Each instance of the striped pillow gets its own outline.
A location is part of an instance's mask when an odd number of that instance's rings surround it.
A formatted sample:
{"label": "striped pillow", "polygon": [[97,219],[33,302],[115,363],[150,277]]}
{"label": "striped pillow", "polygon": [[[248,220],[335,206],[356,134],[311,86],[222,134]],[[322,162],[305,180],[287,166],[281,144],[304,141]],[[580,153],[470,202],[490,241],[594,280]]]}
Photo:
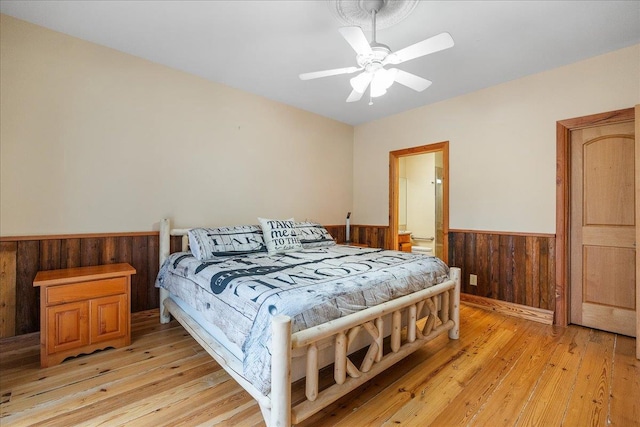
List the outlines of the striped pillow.
{"label": "striped pillow", "polygon": [[329,232],[321,224],[313,222],[306,221],[304,222],[299,222],[295,223],[295,227],[296,233],[303,247],[306,248],[325,247],[335,245],[335,241]]}
{"label": "striped pillow", "polygon": [[256,225],[243,225],[239,226],[235,226],[212,228],[195,228],[188,231],[189,243],[191,251],[198,260],[202,261],[221,256],[226,256],[262,252],[266,251],[266,248],[261,228]]}

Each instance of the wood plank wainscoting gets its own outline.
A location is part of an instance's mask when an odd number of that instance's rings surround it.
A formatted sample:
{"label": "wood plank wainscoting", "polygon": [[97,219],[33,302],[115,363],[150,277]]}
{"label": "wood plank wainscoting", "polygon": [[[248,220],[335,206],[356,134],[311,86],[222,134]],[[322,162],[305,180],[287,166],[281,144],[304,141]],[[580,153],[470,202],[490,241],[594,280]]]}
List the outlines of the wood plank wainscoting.
{"label": "wood plank wainscoting", "polygon": [[[552,323],[555,309],[555,234],[510,233],[469,230],[449,230],[449,265],[462,268],[462,300],[479,306],[509,313],[545,323]],[[470,281],[470,274],[477,275],[477,286],[471,286]]]}
{"label": "wood plank wainscoting", "polygon": [[[40,328],[40,291],[32,285],[37,271],[127,262],[133,266],[138,274],[132,275],[131,292],[131,311],[136,312],[157,308],[159,304],[158,291],[155,287],[155,281],[159,268],[159,232],[132,232],[126,233],[77,234],[69,235],[0,237],[0,338],[37,332]],[[351,225],[350,235],[353,243],[366,244],[372,247],[389,247],[388,226],[373,226]],[[345,241],[345,225],[329,225],[325,226],[339,244]],[[181,246],[181,237],[172,237],[171,252],[177,252]]]}
{"label": "wood plank wainscoting", "polygon": [[[392,243],[390,238],[388,226],[368,225],[350,225],[350,237],[351,243],[366,245],[370,247],[383,248],[391,248]],[[345,225],[327,225],[325,227],[338,243],[344,243],[346,231]]]}
{"label": "wood plank wainscoting", "polygon": [[128,262],[138,273],[132,276],[131,291],[131,311],[136,312],[159,307],[158,290],[153,286],[158,271],[159,247],[159,232],[139,232],[132,233],[87,234],[47,236],[5,237],[0,238],[0,337],[7,337],[35,332],[40,330],[40,297],[38,288],[34,288],[33,283],[37,271]]}
{"label": "wood plank wainscoting", "polygon": [[[132,277],[131,300],[131,312],[137,312],[157,308],[159,303],[155,280],[158,270],[159,237],[157,232],[134,232],[128,233],[86,234],[48,236],[0,237],[0,338],[36,332],[40,328],[39,296],[38,289],[33,287],[33,280],[38,270],[45,270],[126,262],[132,265],[138,273]],[[553,235],[537,235],[459,230],[449,230],[449,264],[463,269],[462,300],[476,305],[546,322],[555,308],[555,239]],[[390,248],[389,226],[364,225],[351,225],[351,242],[376,247]],[[339,244],[345,242],[345,225],[326,225],[327,229]],[[178,251],[181,244],[180,237],[172,237],[171,252]],[[469,273],[478,275],[478,286],[469,286]]]}

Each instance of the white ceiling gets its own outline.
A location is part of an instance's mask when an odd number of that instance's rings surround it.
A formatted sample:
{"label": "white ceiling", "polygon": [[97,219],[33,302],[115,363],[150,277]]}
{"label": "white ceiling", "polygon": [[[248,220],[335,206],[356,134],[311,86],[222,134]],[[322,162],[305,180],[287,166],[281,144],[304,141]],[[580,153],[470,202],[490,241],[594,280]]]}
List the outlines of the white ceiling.
{"label": "white ceiling", "polygon": [[55,30],[184,71],[353,125],[359,124],[518,78],[640,43],[640,1],[549,1],[421,1],[406,19],[392,27],[378,30],[377,41],[397,50],[442,32],[449,32],[456,43],[453,48],[401,64],[396,67],[431,80],[434,84],[420,94],[398,84],[393,85],[385,96],[374,99],[374,105],[368,105],[368,96],[356,103],[344,102],[351,90],[349,79],[353,75],[342,75],[307,81],[298,80],[299,73],[355,66],[355,52],[337,31],[342,25],[331,11],[327,0],[245,1],[106,1],[98,0],[76,1],[18,1],[0,0],[0,12]]}

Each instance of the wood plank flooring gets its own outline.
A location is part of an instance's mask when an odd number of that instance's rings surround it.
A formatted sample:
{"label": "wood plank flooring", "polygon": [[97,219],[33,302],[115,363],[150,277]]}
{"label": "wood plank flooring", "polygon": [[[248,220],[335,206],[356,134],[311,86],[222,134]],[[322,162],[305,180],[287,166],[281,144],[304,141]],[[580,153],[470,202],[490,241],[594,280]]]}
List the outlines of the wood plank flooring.
{"label": "wood plank flooring", "polygon": [[[391,425],[426,426],[640,426],[640,362],[635,357],[635,339],[575,326],[562,329],[463,305],[461,311],[461,339],[453,342],[442,336],[389,370],[304,422],[300,426],[374,426]],[[67,360],[60,365],[44,369],[39,368],[39,338],[38,333],[0,340],[0,426],[201,426],[222,425],[263,426],[262,416],[256,402],[234,382],[175,321],[167,325],[159,325],[157,309],[132,315],[132,343],[129,347],[107,350]],[[294,400],[301,391],[294,390]]]}

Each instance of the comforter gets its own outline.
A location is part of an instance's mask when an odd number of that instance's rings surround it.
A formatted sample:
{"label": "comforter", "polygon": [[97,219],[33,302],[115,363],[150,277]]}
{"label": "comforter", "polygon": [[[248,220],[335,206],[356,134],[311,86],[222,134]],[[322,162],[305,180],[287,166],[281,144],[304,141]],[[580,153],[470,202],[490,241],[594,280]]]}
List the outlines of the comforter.
{"label": "comforter", "polygon": [[267,396],[270,390],[271,342],[271,317],[281,314],[292,317],[292,333],[423,289],[448,279],[448,267],[439,258],[417,254],[386,250],[336,245],[269,256],[265,253],[221,257],[203,262],[186,252],[171,254],[161,268],[155,284],[188,302],[208,320],[222,330],[230,341],[238,345],[243,353],[243,376]]}

